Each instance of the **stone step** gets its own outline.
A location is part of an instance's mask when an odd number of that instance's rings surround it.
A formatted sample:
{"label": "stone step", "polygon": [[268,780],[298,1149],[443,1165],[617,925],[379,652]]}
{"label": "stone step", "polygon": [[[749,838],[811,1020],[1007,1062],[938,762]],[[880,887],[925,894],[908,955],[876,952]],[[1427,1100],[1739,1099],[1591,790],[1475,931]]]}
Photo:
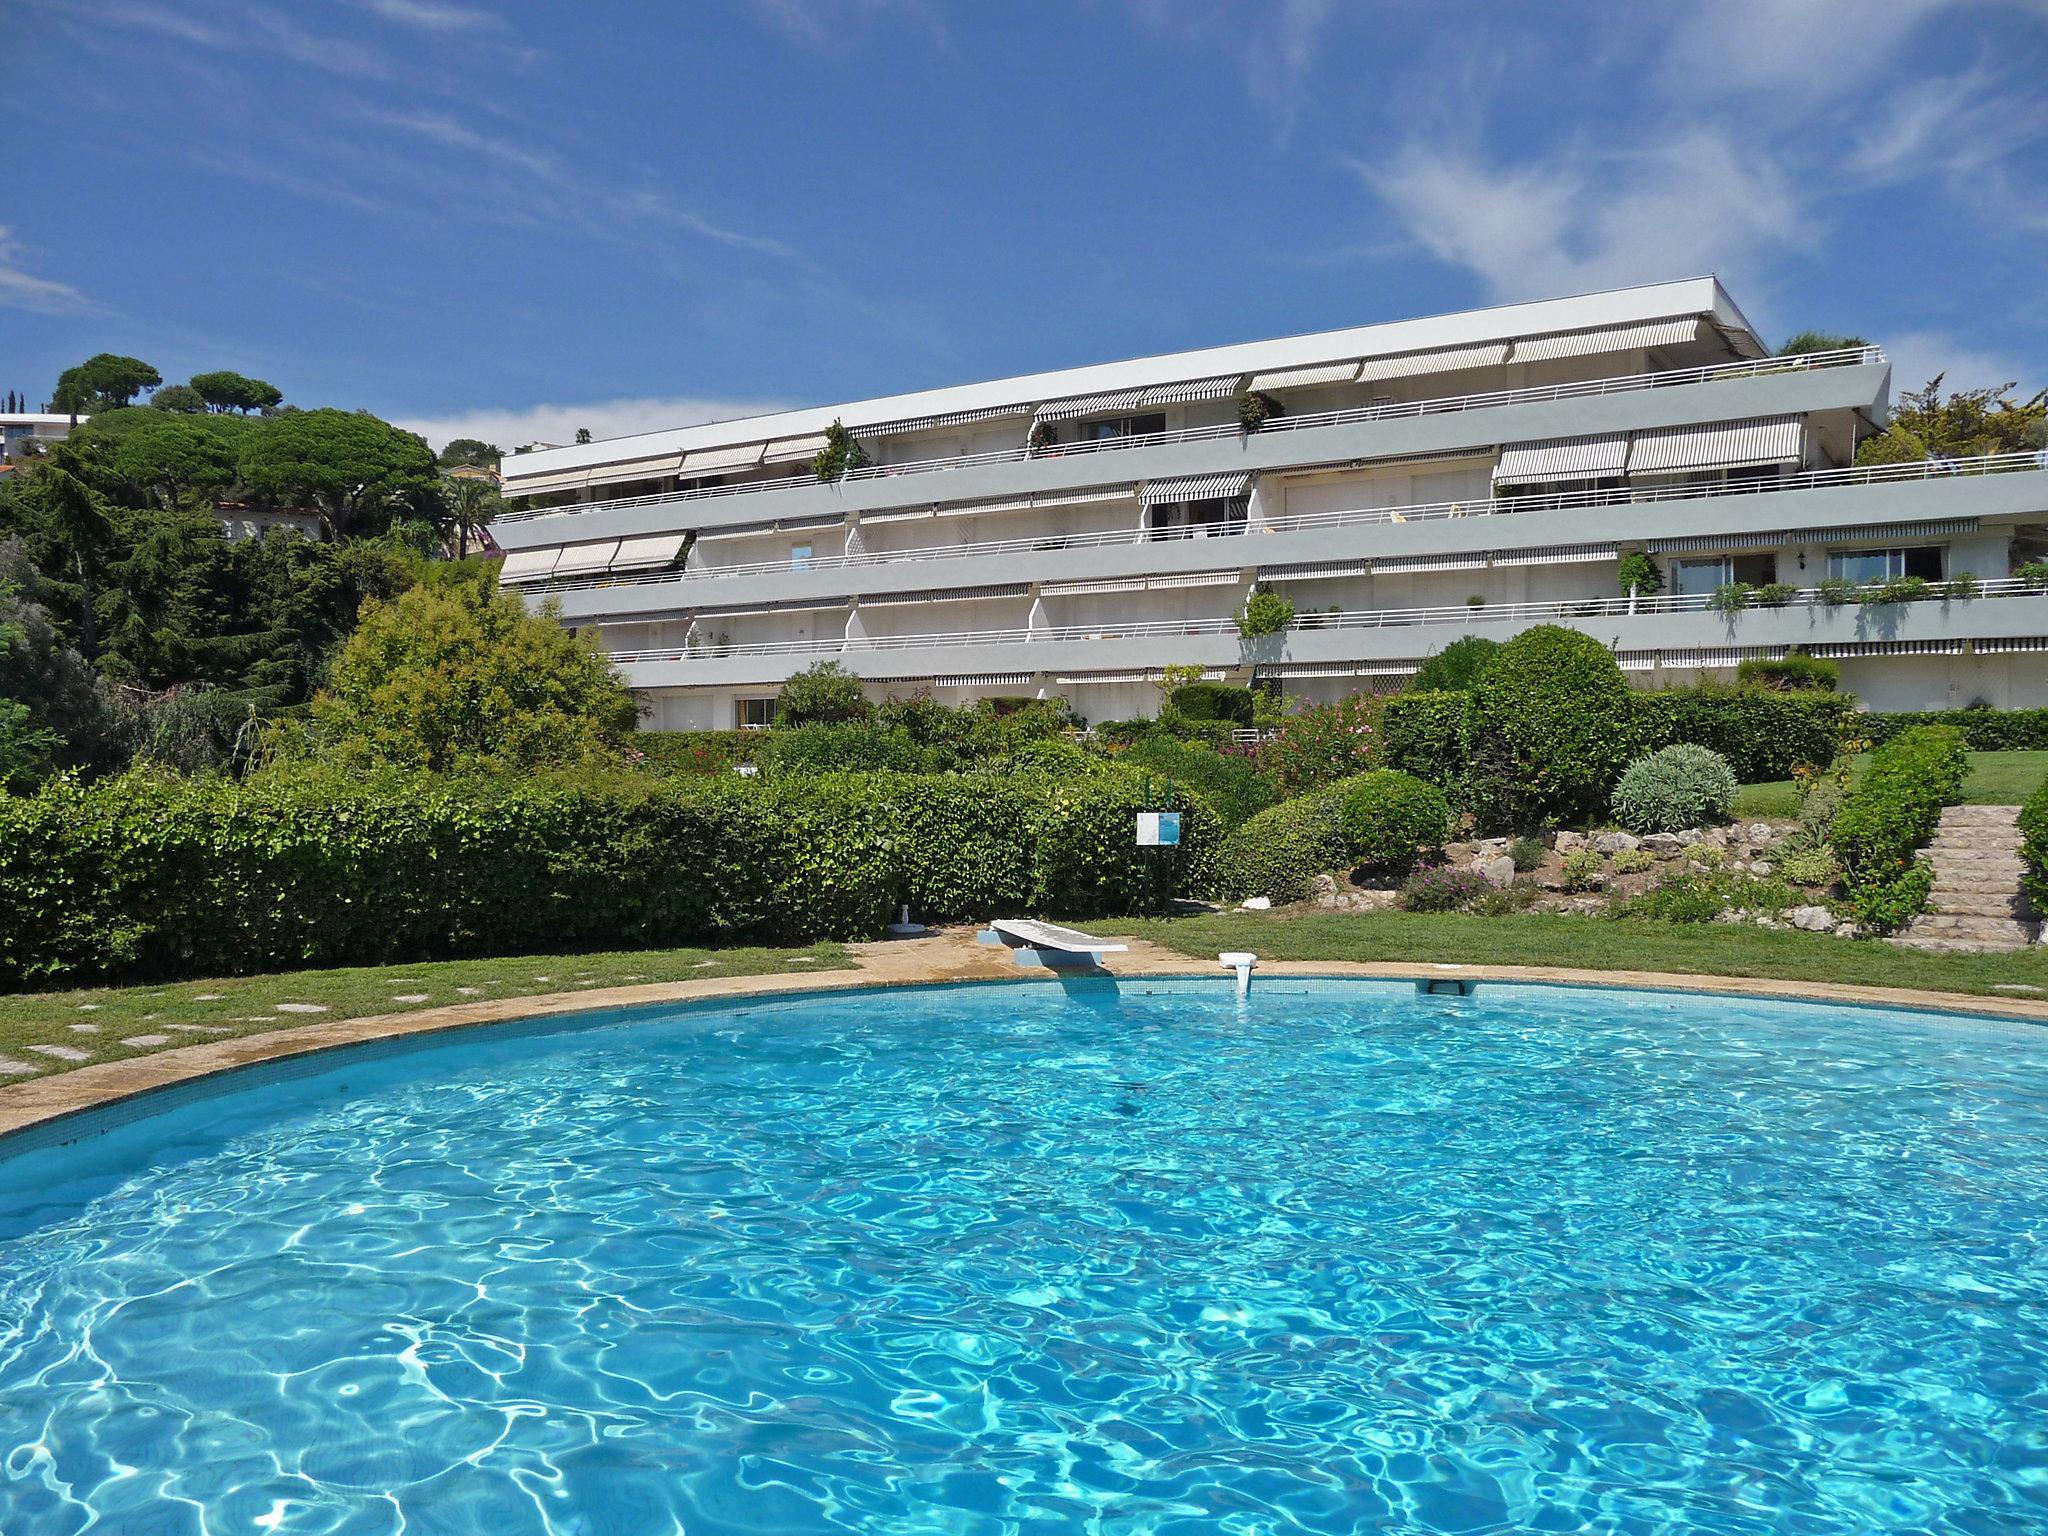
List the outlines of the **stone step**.
{"label": "stone step", "polygon": [[1935,884],[1965,891],[1996,890],[2012,893],[2019,889],[2020,872],[1996,868],[1986,869],[1978,864],[1954,861],[1937,865]]}
{"label": "stone step", "polygon": [[2024,900],[2023,895],[2012,881],[1980,880],[1950,871],[1937,873],[1930,895],[1937,901],[1996,900],[2016,904]]}
{"label": "stone step", "polygon": [[2029,943],[2035,939],[2036,925],[2008,918],[1929,914],[1914,918],[1902,931],[1905,936],[2004,943],[2016,948]]}
{"label": "stone step", "polygon": [[1965,804],[1944,807],[1941,812],[1942,821],[2001,821],[2009,823],[2016,821],[2022,808],[2018,806]]}
{"label": "stone step", "polygon": [[2026,920],[2017,897],[1992,893],[1955,894],[1936,891],[1930,897],[1932,914],[1955,917],[1978,917],[2001,920]]}
{"label": "stone step", "polygon": [[1992,953],[2018,951],[2030,947],[2031,940],[2024,935],[1987,939],[1959,937],[1939,937],[1929,934],[1917,934],[1907,930],[1893,936],[1887,941],[1898,946],[1938,953]]}
{"label": "stone step", "polygon": [[2023,862],[2015,846],[1988,846],[1958,847],[1937,841],[1926,849],[1939,861],[1944,857],[1959,862],[1985,861],[2014,867],[2015,877]]}

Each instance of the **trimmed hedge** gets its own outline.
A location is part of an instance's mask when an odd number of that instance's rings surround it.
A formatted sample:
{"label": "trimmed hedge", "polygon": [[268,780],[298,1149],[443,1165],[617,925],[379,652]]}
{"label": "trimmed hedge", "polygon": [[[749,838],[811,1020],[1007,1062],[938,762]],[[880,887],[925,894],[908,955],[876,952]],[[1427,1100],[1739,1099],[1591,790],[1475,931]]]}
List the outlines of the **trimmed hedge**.
{"label": "trimmed hedge", "polygon": [[1633,694],[1611,651],[1587,634],[1557,625],[1536,625],[1503,644],[1471,688],[1471,755],[1466,794],[1477,824],[1488,830],[1524,830],[1586,820],[1604,811],[1608,791],[1632,754],[1627,727]]}
{"label": "trimmed hedge", "polygon": [[[902,901],[932,920],[1037,910],[1076,918],[1137,910],[1146,894],[1147,865],[1134,840],[1134,813],[1148,805],[1143,776],[1112,769],[1069,781],[1038,775],[813,775],[772,783],[645,776],[484,783],[401,774],[363,783],[332,775],[262,775],[244,784],[132,774],[86,787],[64,779],[27,798],[0,798],[0,980],[13,984],[104,977],[158,978],[567,949],[851,938],[877,933]],[[1184,813],[1178,884],[1204,890],[1213,879],[1219,834],[1209,806],[1178,786],[1168,802]]]}
{"label": "trimmed hedge", "polygon": [[1971,751],[2017,750],[2048,751],[2048,709],[1998,710],[1985,708],[1944,711],[1857,714],[1852,718],[1852,733],[1882,745],[1910,729],[1927,725],[1952,727],[1961,731]]}
{"label": "trimmed hedge", "polygon": [[1340,818],[1345,861],[1403,874],[1414,867],[1425,851],[1437,851],[1449,839],[1454,822],[1450,805],[1440,790],[1419,778],[1393,770],[1378,770],[1350,780],[1341,804]]}
{"label": "trimmed hedge", "polygon": [[764,734],[754,758],[762,774],[772,778],[811,774],[884,771],[916,774],[946,766],[933,758],[946,756],[942,750],[923,747],[906,732],[866,722],[846,722],[775,729]]}
{"label": "trimmed hedge", "polygon": [[1342,814],[1349,781],[1283,802],[1250,818],[1224,843],[1217,893],[1233,901],[1263,895],[1277,904],[1300,900],[1312,893],[1314,876],[1343,865],[1346,858]]}
{"label": "trimmed hedge", "polygon": [[2036,914],[2048,914],[2048,780],[2024,804],[2018,821],[2023,837],[2021,856],[2023,864],[2022,885]]}
{"label": "trimmed hedge", "polygon": [[1387,700],[1382,721],[1383,752],[1387,766],[1433,783],[1456,801],[1462,801],[1470,753],[1470,695],[1463,691],[1418,691],[1397,695]]}
{"label": "trimmed hedge", "polygon": [[1223,752],[1201,743],[1182,741],[1155,735],[1137,743],[1115,761],[1175,780],[1197,790],[1216,812],[1225,831],[1234,830],[1252,816],[1278,802],[1279,791],[1250,755],[1237,752]]}
{"label": "trimmed hedge", "polygon": [[1772,782],[1791,778],[1796,765],[1824,766],[1834,759],[1852,715],[1852,697],[1814,690],[1784,691],[1708,686],[1640,693],[1634,696],[1635,752],[1642,755],[1673,744],[1688,743],[1710,748],[1726,759],[1740,783]]}
{"label": "trimmed hedge", "polygon": [[1211,682],[1194,682],[1173,689],[1167,700],[1167,709],[1189,720],[1221,721],[1236,727],[1251,727],[1254,719],[1254,702],[1251,688]]}
{"label": "trimmed hedge", "polygon": [[1909,731],[1874,752],[1864,777],[1850,788],[1834,820],[1831,837],[1844,872],[1844,888],[1860,920],[1880,931],[1894,930],[1924,909],[1933,878],[1931,867],[1916,854],[1934,833],[1943,806],[1958,801],[1967,765],[1967,745],[1960,730],[1922,726]]}

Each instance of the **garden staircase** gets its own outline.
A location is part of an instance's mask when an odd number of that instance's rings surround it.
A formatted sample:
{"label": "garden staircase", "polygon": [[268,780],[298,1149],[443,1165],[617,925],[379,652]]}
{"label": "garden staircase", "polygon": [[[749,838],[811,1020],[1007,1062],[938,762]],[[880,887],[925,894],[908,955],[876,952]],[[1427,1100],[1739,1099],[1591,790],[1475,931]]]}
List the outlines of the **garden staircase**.
{"label": "garden staircase", "polygon": [[1929,912],[1912,919],[1896,937],[1898,943],[1938,951],[1986,952],[2022,949],[2036,940],[2040,927],[2021,889],[2021,834],[2017,825],[2020,807],[1970,805],[1946,807],[1928,851],[1935,872]]}

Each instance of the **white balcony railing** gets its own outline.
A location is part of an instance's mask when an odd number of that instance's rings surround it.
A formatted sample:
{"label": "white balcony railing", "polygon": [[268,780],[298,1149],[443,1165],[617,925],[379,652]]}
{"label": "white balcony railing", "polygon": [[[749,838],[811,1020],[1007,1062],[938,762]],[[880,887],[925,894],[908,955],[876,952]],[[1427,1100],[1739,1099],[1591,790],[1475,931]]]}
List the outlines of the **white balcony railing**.
{"label": "white balcony railing", "polygon": [[[1372,421],[1405,419],[1517,404],[1594,397],[1723,380],[1883,362],[1881,348],[1865,346],[1791,356],[1751,360],[1550,385],[1538,385],[1413,401],[1385,401],[1358,407],[1269,419],[1260,429],[1260,436]],[[869,466],[848,472],[843,483],[919,475],[967,467],[1114,453],[1146,447],[1237,438],[1245,434],[1235,423],[1036,448],[1024,446],[981,453]],[[497,523],[652,507],[817,484],[815,477],[807,473],[729,485],[499,513]]]}
{"label": "white balcony railing", "polygon": [[[1205,529],[1170,529],[1178,537],[1232,538],[1363,525],[1409,523],[1723,498],[1780,492],[1875,485],[2048,469],[2040,453],[2022,452],[1973,458],[1801,472],[1772,479],[1736,481],[1713,485],[1650,486],[1329,511],[1272,518],[1259,525],[1221,524]],[[1105,531],[1030,537],[809,557],[799,565],[785,559],[616,576],[597,575],[519,586],[523,592],[556,593],[618,587],[631,588],[821,570],[867,569],[893,564],[956,558],[995,557],[1072,549],[1130,546],[1147,542],[1148,530],[1122,528]],[[1254,550],[1230,551],[1229,558],[1254,557]]]}
{"label": "white balcony railing", "polygon": [[[1226,617],[1029,627],[816,640],[697,644],[610,652],[613,663],[672,662],[758,656],[856,656],[865,652],[928,648],[946,649],[990,645],[1235,635],[1236,620]],[[1712,609],[1714,599],[1706,593],[1555,601],[1421,607],[1298,615],[1289,633],[1461,624],[1559,621],[1704,612]],[[1963,604],[1979,600],[2048,595],[2039,583],[2005,579],[1979,582],[1974,597],[1949,596],[1941,583],[1933,583],[1923,596],[1905,601]],[[1761,613],[1827,602],[1818,589],[1807,587],[1781,604],[1742,610]],[[1860,606],[1852,597],[1845,606]]]}

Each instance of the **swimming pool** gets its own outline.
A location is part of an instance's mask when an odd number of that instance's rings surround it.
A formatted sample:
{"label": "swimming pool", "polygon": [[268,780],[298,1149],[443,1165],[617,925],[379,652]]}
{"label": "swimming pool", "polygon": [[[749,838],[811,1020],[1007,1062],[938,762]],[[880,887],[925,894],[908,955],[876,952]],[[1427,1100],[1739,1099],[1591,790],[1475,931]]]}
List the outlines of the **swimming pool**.
{"label": "swimming pool", "polygon": [[0,1165],[0,1531],[461,1533],[1006,1532],[2012,1532],[2048,1529],[2048,1031],[1994,1022],[1675,994],[1486,985],[1473,999],[1419,998],[1410,984],[1273,980],[1240,1005],[1227,982],[966,986],[595,1015],[340,1053],[149,1101],[72,1146],[18,1139]]}

